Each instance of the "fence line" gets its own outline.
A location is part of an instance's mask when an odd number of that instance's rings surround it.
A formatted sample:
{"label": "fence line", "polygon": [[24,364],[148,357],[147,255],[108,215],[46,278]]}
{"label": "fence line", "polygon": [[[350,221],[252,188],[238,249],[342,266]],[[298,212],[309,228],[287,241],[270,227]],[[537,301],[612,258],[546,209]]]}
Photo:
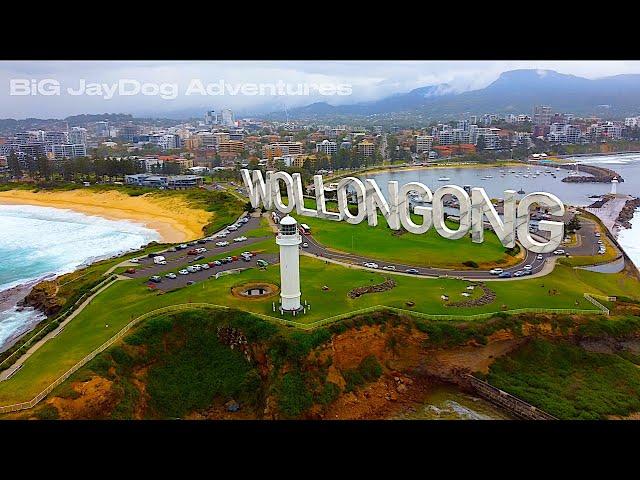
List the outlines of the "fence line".
{"label": "fence line", "polygon": [[602,304],[596,299],[594,295],[587,293],[583,293],[585,299],[586,299],[608,316],[610,315],[610,310]]}
{"label": "fence line", "polygon": [[528,420],[557,420],[557,418],[548,413],[509,393],[495,387],[489,383],[478,378],[470,374],[466,374],[465,378],[469,383],[475,389],[477,393],[493,403],[507,409],[521,418]]}
{"label": "fence line", "polygon": [[34,340],[44,331],[51,326],[54,321],[60,323],[75,311],[76,307],[83,302],[99,289],[106,285],[106,283],[115,281],[115,276],[109,275],[78,298],[74,303],[63,312],[49,322],[44,326],[29,339],[1,362],[0,363],[0,368],[11,358],[26,347],[28,347],[34,344]]}
{"label": "fence line", "polygon": [[[248,312],[262,319],[308,330],[324,325],[366,313],[371,313],[381,311],[390,311],[433,320],[472,319],[478,319],[489,318],[500,313],[512,315],[522,313],[562,313],[569,314],[584,313],[609,314],[609,310],[588,294],[584,293],[585,298],[593,303],[600,310],[572,309],[559,309],[527,308],[470,315],[450,314],[429,314],[407,310],[399,308],[380,305],[369,307],[330,317],[306,324],[287,319],[252,312]],[[166,306],[146,313],[132,320],[116,334],[77,363],[36,396],[31,401],[0,407],[0,414],[18,411],[32,408],[42,400],[58,386],[78,370],[118,340],[136,324],[148,318],[166,313],[195,309],[218,309],[231,310],[227,306],[205,303],[190,303]]]}

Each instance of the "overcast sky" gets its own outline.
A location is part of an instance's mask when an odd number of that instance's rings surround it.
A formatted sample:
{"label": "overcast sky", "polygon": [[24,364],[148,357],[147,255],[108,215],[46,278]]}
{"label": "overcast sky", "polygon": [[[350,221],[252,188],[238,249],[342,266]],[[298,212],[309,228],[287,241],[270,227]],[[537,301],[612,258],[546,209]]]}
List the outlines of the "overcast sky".
{"label": "overcast sky", "polygon": [[[155,61],[0,61],[0,118],[59,118],[80,113],[129,113],[138,115],[229,108],[241,113],[280,110],[322,101],[335,105],[373,100],[423,86],[447,83],[456,91],[466,91],[485,87],[505,71],[522,68],[545,69],[591,78],[627,73],[640,73],[640,62],[636,61]],[[67,89],[78,90],[83,79],[88,83],[113,85],[123,79],[126,93],[144,83],[155,85],[166,84],[163,95],[123,95],[116,91],[110,99],[103,98],[109,93],[104,90],[94,95],[70,95]],[[256,95],[246,91],[233,94],[231,90],[251,83],[268,91],[281,81],[296,93],[299,85],[306,84],[310,90],[310,95]],[[53,79],[60,85],[60,95],[11,95],[11,85],[14,80],[14,93],[27,92],[21,80],[40,80]],[[341,89],[342,94],[320,95],[316,89],[317,84]],[[197,89],[199,79],[202,85],[215,84],[212,95]],[[220,93],[221,84],[226,87],[224,94]],[[186,95],[189,86],[193,87],[190,95]],[[155,93],[150,85],[148,92]]]}

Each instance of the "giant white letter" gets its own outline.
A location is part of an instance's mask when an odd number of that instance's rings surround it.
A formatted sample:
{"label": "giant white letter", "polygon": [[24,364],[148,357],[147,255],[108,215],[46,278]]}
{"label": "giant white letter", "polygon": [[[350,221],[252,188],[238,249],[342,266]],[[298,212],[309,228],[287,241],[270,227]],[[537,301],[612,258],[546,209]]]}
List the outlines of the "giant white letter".
{"label": "giant white letter", "polygon": [[317,214],[319,218],[335,221],[342,221],[342,216],[340,213],[327,211],[326,204],[323,180],[321,175],[314,175],[314,186],[315,190],[316,204]]}
{"label": "giant white letter", "polygon": [[559,198],[552,194],[541,192],[535,192],[525,196],[520,202],[517,208],[517,213],[516,224],[518,239],[525,249],[529,250],[535,253],[546,253],[554,251],[561,242],[564,236],[564,222],[548,221],[544,220],[539,222],[538,229],[550,233],[550,239],[546,242],[540,242],[534,239],[529,231],[529,209],[532,204],[538,204],[548,208],[550,214],[558,216],[564,215],[565,211],[564,205]]}
{"label": "giant white letter", "polygon": [[300,173],[293,173],[292,176],[294,184],[294,188],[293,190],[295,202],[296,210],[299,215],[303,215],[309,217],[314,217],[314,218],[318,216],[317,210],[308,209],[304,205],[304,199],[301,176]]}
{"label": "giant white letter", "polygon": [[[366,192],[364,184],[357,178],[353,177],[344,177],[338,184],[337,191],[338,203],[338,207],[343,219],[352,224],[358,224],[362,222],[367,214],[366,209],[365,200]],[[351,214],[348,207],[348,202],[347,187],[352,184],[356,192],[358,208],[358,213],[355,215]]]}
{"label": "giant white letter", "polygon": [[[451,185],[447,185],[437,189],[434,193],[432,205],[433,213],[433,221],[435,229],[442,237],[453,240],[461,238],[465,236],[471,227],[470,214],[471,205],[469,197],[465,190],[459,186]],[[446,225],[444,213],[443,197],[448,194],[457,198],[460,206],[460,225],[458,230],[451,230]]]}
{"label": "giant white letter", "polygon": [[[276,172],[271,177],[271,186],[272,202],[276,209],[282,213],[287,214],[294,210],[295,205],[294,186],[292,176],[285,172]],[[288,205],[284,205],[281,194],[279,180],[284,181],[287,191]]]}
{"label": "giant white letter", "polygon": [[267,172],[267,178],[266,182],[264,181],[261,170],[253,170],[253,179],[251,179],[251,175],[248,169],[242,169],[241,174],[248,192],[250,201],[253,208],[259,208],[261,199],[265,210],[271,209],[272,202],[271,189],[271,183],[270,179],[272,172]]}
{"label": "giant white letter", "polygon": [[484,215],[486,215],[494,231],[504,246],[508,248],[514,248],[515,242],[516,191],[511,190],[504,191],[504,223],[500,218],[484,189],[477,187],[472,189],[472,241],[475,243],[482,243],[484,238]]}
{"label": "giant white letter", "polygon": [[433,201],[433,196],[431,190],[426,186],[419,182],[410,182],[402,186],[398,195],[399,199],[399,204],[398,208],[399,216],[402,226],[409,232],[413,234],[422,234],[427,232],[432,225],[432,208],[418,205],[414,206],[414,214],[422,216],[423,220],[421,225],[414,223],[410,214],[410,206],[408,198],[409,191],[416,191],[423,201],[428,203]]}
{"label": "giant white letter", "polygon": [[377,208],[379,208],[387,222],[388,226],[393,230],[399,230],[400,227],[398,215],[398,181],[388,181],[388,189],[391,207],[382,194],[375,180],[366,179],[366,207],[368,219],[368,224],[375,227],[378,223]]}

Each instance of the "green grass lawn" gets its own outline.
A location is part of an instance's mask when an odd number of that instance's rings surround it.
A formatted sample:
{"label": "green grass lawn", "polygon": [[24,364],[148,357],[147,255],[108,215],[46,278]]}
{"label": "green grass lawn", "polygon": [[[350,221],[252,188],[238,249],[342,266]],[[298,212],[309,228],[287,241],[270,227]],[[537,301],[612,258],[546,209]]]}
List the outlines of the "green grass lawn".
{"label": "green grass lawn", "polygon": [[[504,266],[517,263],[517,258],[506,254],[506,250],[493,232],[485,231],[483,244],[472,243],[470,236],[455,240],[445,239],[438,234],[433,227],[425,234],[417,235],[406,232],[402,234],[389,229],[383,217],[379,214],[378,227],[370,227],[366,220],[357,225],[315,218],[296,216],[298,222],[309,224],[313,236],[319,243],[336,250],[358,254],[390,263],[402,263],[420,266],[465,269],[463,262],[474,261],[481,267]],[[315,201],[305,198],[305,204],[310,208],[315,208]],[[459,225],[450,222],[448,226],[453,229],[457,229]],[[414,216],[414,222],[420,223],[419,217]],[[328,204],[329,211],[336,207]]]}
{"label": "green grass lawn", "polygon": [[[456,308],[446,307],[440,296],[447,293],[452,301],[464,299],[461,294],[470,282],[452,279],[413,278],[399,275],[393,276],[398,285],[390,291],[365,295],[357,299],[349,299],[346,293],[358,286],[381,283],[385,278],[382,274],[354,268],[348,268],[307,257],[301,257],[301,274],[303,298],[311,304],[312,311],[295,319],[301,322],[310,322],[370,306],[383,305],[408,309],[406,302],[411,301],[415,303],[411,310],[433,314],[456,314],[465,315],[498,311],[505,305],[510,309],[527,307],[595,309],[581,296],[585,292],[638,297],[637,283],[621,274],[600,274],[558,266],[552,274],[541,278],[506,282],[488,282],[498,296],[492,304],[479,307]],[[272,265],[265,270],[251,269],[238,274],[209,280],[164,294],[152,291],[140,280],[119,281],[102,293],[57,336],[49,341],[35,353],[11,379],[0,383],[0,405],[29,400],[91,351],[115,334],[131,320],[142,314],[164,306],[192,302],[200,302],[223,305],[261,314],[272,315],[272,301],[278,297],[256,300],[239,299],[229,293],[233,286],[252,281],[263,281],[279,284],[279,265]],[[321,288],[325,285],[330,288],[327,292]],[[558,290],[551,296],[549,290]]]}
{"label": "green grass lawn", "polygon": [[492,365],[488,377],[490,383],[523,399],[561,419],[601,419],[611,415],[627,415],[640,410],[640,370],[637,365],[619,355],[588,352],[565,341],[553,342],[537,338],[510,355],[500,358]]}

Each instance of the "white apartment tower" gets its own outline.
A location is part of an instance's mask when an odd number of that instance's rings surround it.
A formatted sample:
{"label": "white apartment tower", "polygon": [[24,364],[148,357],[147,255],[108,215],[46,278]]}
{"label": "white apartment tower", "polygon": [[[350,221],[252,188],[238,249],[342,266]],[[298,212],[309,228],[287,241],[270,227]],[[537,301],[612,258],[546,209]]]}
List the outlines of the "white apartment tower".
{"label": "white apartment tower", "polygon": [[280,248],[280,266],[281,288],[281,308],[285,311],[297,311],[301,309],[301,300],[299,265],[299,246],[302,242],[301,236],[298,231],[297,221],[287,214],[279,223],[279,232],[276,238],[276,242]]}

